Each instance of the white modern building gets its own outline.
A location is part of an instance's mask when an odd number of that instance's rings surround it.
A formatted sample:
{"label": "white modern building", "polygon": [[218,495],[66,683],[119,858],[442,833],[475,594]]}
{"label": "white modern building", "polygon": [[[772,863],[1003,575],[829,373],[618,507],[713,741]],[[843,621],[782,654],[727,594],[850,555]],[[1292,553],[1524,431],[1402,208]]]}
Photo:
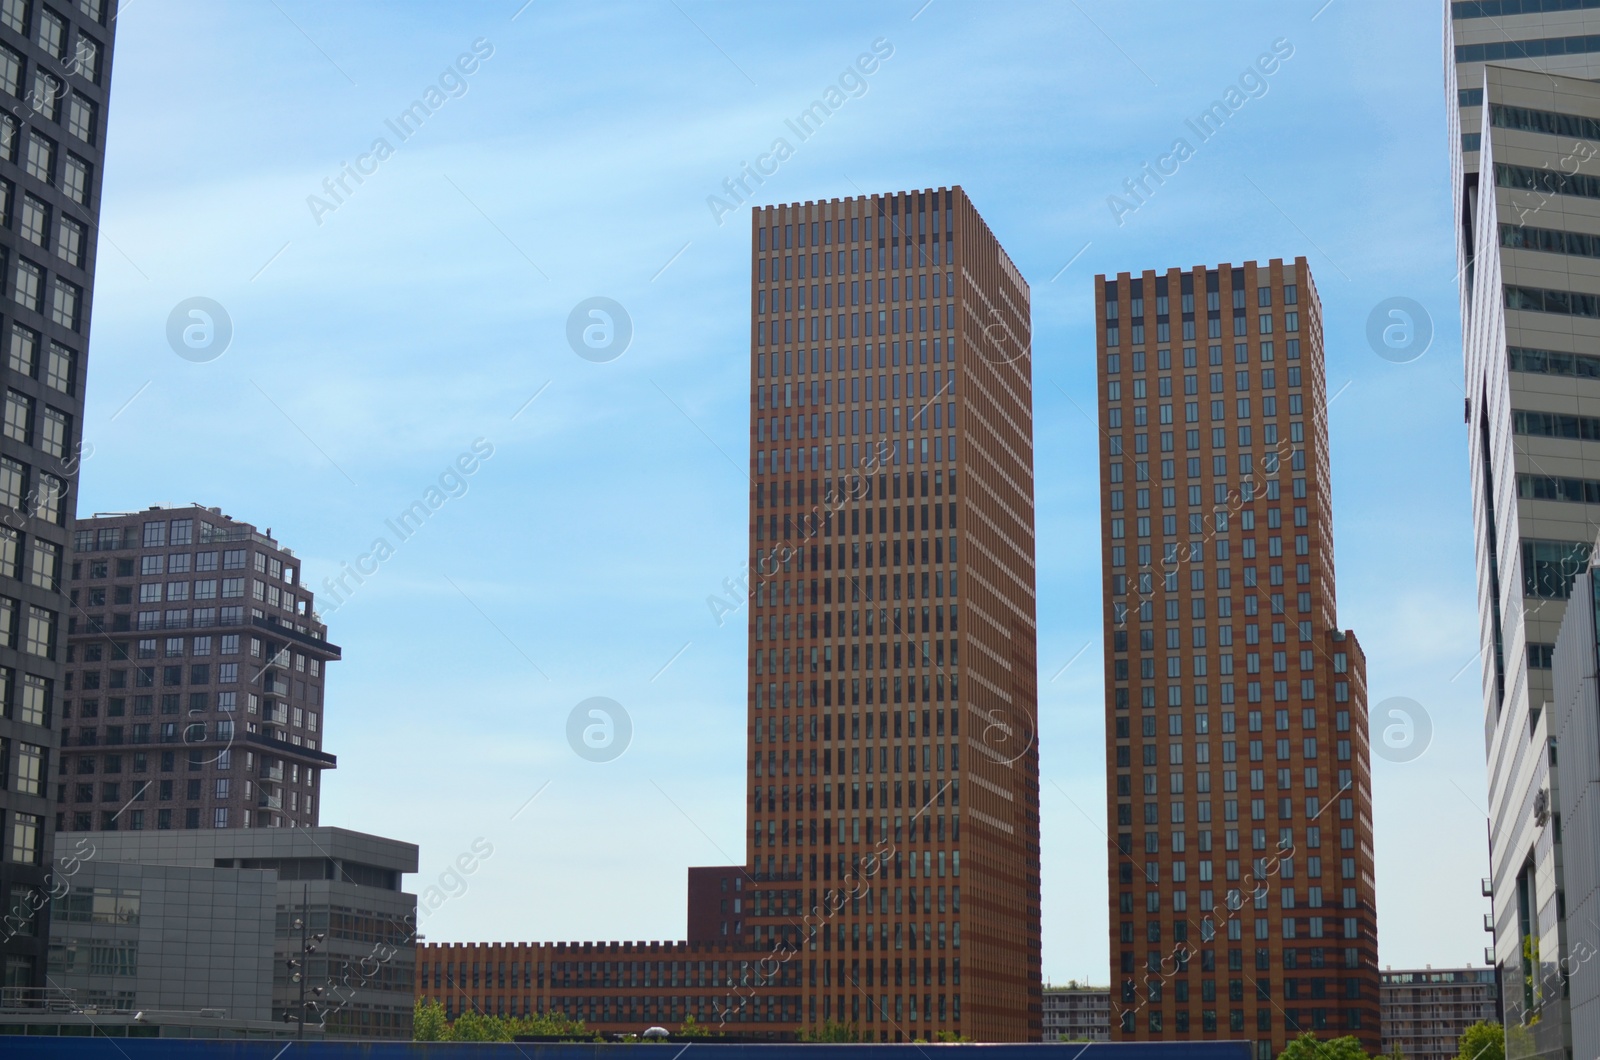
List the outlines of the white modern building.
{"label": "white modern building", "polygon": [[1593,566],[1575,579],[1571,600],[1557,638],[1554,653],[1554,699],[1549,723],[1562,774],[1559,803],[1551,808],[1564,833],[1563,882],[1569,953],[1566,969],[1568,985],[1573,1054],[1580,1057],[1600,1056],[1600,968],[1594,963],[1600,956],[1600,800],[1600,693],[1595,685],[1600,668],[1600,646],[1596,610],[1600,605],[1600,581]]}
{"label": "white modern building", "polygon": [[1465,364],[1465,418],[1471,467],[1478,577],[1494,937],[1491,955],[1501,975],[1509,1057],[1572,1058],[1575,1034],[1566,998],[1572,971],[1569,898],[1563,875],[1563,799],[1552,717],[1554,646],[1574,577],[1585,568],[1600,521],[1600,82],[1600,0],[1464,0],[1446,5],[1445,63]]}

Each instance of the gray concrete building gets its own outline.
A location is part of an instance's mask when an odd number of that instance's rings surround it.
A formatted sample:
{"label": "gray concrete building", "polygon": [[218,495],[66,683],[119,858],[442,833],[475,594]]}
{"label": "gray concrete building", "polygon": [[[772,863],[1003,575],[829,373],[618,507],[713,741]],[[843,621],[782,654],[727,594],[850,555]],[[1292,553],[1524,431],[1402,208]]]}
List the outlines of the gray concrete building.
{"label": "gray concrete building", "polygon": [[1110,988],[1091,986],[1072,981],[1063,986],[1046,985],[1043,989],[1043,1042],[1110,1042],[1111,1007],[1110,1002]]}
{"label": "gray concrete building", "polygon": [[52,905],[49,983],[91,1014],[145,1011],[215,1011],[227,1021],[265,1021],[272,1018],[271,982],[274,970],[274,917],[278,887],[273,871],[89,860],[70,878],[71,890]]}
{"label": "gray concrete building", "polygon": [[[311,1006],[307,1023],[329,1037],[410,1039],[414,995],[416,898],[401,889],[403,875],[417,869],[417,846],[337,828],[84,832],[71,837],[78,853],[69,893],[53,902],[49,960],[52,996],[87,1017],[129,1012],[198,1014],[205,1011],[229,1023],[291,1022],[300,1014],[301,974]],[[302,934],[322,937],[310,954],[302,954]]]}
{"label": "gray concrete building", "polygon": [[1381,973],[1382,1047],[1384,1055],[1393,1055],[1397,1049],[1406,1060],[1453,1060],[1458,1055],[1460,1035],[1470,1026],[1481,1021],[1499,1021],[1499,997],[1495,968],[1426,968],[1420,969],[1386,969]]}
{"label": "gray concrete building", "polygon": [[1574,1032],[1567,999],[1569,977],[1596,975],[1593,964],[1573,973],[1571,898],[1563,878],[1564,845],[1573,842],[1575,825],[1556,810],[1565,803],[1552,706],[1554,645],[1575,576],[1586,567],[1600,514],[1600,270],[1600,38],[1600,0],[1465,0],[1446,7],[1446,82],[1465,365],[1465,400],[1477,559],[1495,962],[1500,972],[1510,1059],[1572,1057]]}

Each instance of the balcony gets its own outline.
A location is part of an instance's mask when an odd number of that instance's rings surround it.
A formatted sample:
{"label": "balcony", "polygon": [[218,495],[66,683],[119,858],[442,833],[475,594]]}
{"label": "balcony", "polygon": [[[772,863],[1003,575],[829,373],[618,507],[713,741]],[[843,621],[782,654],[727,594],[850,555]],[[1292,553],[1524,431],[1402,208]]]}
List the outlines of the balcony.
{"label": "balcony", "polygon": [[337,764],[336,756],[322,751],[296,745],[286,740],[277,739],[266,733],[235,732],[235,740],[278,756],[312,762],[324,768],[335,768]]}
{"label": "balcony", "polygon": [[1493,947],[1485,947],[1484,954],[1484,963],[1492,968],[1495,964],[1495,953]]}
{"label": "balcony", "polygon": [[1492,932],[1495,930],[1493,913],[1485,913],[1483,916],[1483,929],[1487,932]]}
{"label": "balcony", "polygon": [[312,649],[327,659],[341,659],[343,650],[338,646],[326,641],[298,631],[292,627],[266,618],[256,618],[252,616],[249,624],[257,629],[273,635],[280,635],[289,639],[300,645]]}
{"label": "balcony", "polygon": [[1493,897],[1493,883],[1491,878],[1486,877],[1481,879],[1481,894],[1485,897]]}
{"label": "balcony", "polygon": [[283,783],[284,778],[284,769],[282,765],[266,765],[264,762],[260,769],[259,775],[261,780],[269,782]]}
{"label": "balcony", "polygon": [[256,804],[258,808],[281,811],[283,802],[281,795],[270,795],[263,793],[258,798]]}

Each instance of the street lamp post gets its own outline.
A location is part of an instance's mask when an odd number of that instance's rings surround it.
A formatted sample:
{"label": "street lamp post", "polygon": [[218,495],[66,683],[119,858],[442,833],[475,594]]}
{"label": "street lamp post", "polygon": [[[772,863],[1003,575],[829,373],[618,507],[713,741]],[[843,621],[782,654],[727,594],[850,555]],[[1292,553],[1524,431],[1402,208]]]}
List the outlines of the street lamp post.
{"label": "street lamp post", "polygon": [[[318,944],[325,939],[326,932],[319,932],[314,935],[309,934],[309,884],[304,884],[301,915],[294,920],[292,926],[300,929],[300,957],[289,959],[288,964],[291,974],[291,981],[299,984],[299,1015],[295,1018],[298,1022],[297,1039],[303,1039],[308,1005],[316,1005],[315,1001],[308,1002],[306,996],[307,990],[306,975],[309,970],[308,963],[310,954],[316,952]],[[312,989],[313,996],[322,994],[322,987]]]}

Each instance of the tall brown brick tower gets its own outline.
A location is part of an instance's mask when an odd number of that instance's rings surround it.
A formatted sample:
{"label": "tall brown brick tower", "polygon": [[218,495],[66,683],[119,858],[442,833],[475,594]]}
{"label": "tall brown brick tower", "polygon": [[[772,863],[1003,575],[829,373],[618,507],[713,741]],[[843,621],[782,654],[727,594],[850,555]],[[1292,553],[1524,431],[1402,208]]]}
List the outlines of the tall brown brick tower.
{"label": "tall brown brick tower", "polygon": [[758,947],[774,947],[769,979],[782,1020],[815,1030],[828,1021],[853,1024],[864,1039],[898,1041],[955,1032],[984,1041],[1037,1041],[1041,1034],[1039,824],[1029,289],[960,187],[770,207],[753,212],[751,554],[753,593],[749,634],[749,809],[744,932]]}
{"label": "tall brown brick tower", "polygon": [[1110,923],[1114,1037],[1123,1040],[1251,1038],[1258,1060],[1272,1060],[1296,1034],[1356,1035],[1370,1053],[1381,1048],[1364,656],[1352,632],[1337,627],[1321,307],[1305,259],[1097,278],[1097,375],[1100,389]]}

